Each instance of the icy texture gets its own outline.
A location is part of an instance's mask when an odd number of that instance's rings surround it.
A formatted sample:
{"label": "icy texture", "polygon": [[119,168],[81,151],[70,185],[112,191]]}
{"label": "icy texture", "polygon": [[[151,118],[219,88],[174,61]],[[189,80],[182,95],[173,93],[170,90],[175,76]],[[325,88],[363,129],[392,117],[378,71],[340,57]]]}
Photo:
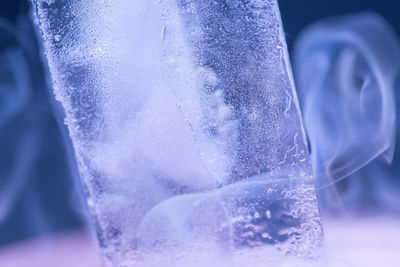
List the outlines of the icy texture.
{"label": "icy texture", "polygon": [[314,258],[321,243],[321,229],[313,180],[287,55],[278,8],[275,1],[237,1],[179,0],[175,1],[125,0],[38,1],[33,1],[38,25],[41,31],[57,98],[63,103],[66,111],[66,120],[75,149],[90,209],[94,218],[102,250],[109,266],[186,266],[196,264],[200,266],[236,266],[245,258],[261,266],[282,260],[284,255]]}

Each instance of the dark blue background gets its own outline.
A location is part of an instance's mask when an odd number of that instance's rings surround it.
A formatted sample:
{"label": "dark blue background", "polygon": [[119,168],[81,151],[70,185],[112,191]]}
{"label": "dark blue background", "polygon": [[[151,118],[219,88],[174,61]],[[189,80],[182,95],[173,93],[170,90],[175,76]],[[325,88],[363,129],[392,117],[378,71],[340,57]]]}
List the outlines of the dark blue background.
{"label": "dark blue background", "polygon": [[400,10],[400,1],[392,0],[300,0],[278,0],[280,7],[283,22],[289,47],[291,48],[296,37],[305,26],[319,19],[326,17],[350,13],[366,11],[373,11],[378,13],[391,23],[399,36],[400,34],[400,18],[399,14]]}

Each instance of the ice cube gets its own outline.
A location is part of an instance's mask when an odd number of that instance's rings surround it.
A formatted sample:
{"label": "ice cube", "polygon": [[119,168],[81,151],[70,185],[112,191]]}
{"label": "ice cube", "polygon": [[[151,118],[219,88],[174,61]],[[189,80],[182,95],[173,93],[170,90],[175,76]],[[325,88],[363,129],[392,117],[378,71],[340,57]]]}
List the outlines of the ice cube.
{"label": "ice cube", "polygon": [[[277,1],[145,0],[108,0],[56,1],[32,0],[50,69],[57,99],[61,101],[66,111],[66,121],[75,150],[83,183],[106,263],[111,266],[151,266],[149,262],[172,255],[171,267],[176,261],[188,266],[203,258],[203,266],[232,266],[233,255],[240,255],[252,262],[265,263],[260,255],[276,259],[286,254],[308,257],[314,254],[321,241],[321,231],[311,169],[290,68]],[[159,250],[162,256],[152,258]]]}

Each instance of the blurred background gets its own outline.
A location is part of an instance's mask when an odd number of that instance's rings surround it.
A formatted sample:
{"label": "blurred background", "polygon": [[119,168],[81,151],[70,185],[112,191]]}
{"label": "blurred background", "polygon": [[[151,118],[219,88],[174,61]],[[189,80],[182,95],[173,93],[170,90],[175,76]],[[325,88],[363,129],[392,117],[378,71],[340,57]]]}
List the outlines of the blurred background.
{"label": "blurred background", "polygon": [[74,203],[79,203],[74,185],[74,180],[76,176],[74,161],[69,158],[70,143],[62,125],[62,114],[59,114],[46,76],[41,57],[30,14],[28,1],[15,0],[11,1],[2,0],[0,6],[0,162],[0,246],[24,239],[40,235],[82,227],[82,218],[77,214]]}
{"label": "blurred background", "polygon": [[[400,3],[392,0],[343,0],[331,1],[309,0],[297,1],[279,0],[280,7],[300,101],[317,175],[322,215],[327,216],[337,215],[344,216],[398,216],[400,212],[400,162],[399,133],[396,108],[399,110],[397,77],[400,53],[398,38],[400,34]],[[35,32],[27,0],[0,0],[0,249],[23,240],[71,231],[88,229],[84,203],[70,140],[64,126],[62,108],[54,99],[48,73]],[[374,149],[369,156],[355,163],[351,160],[361,155],[366,155],[365,148],[370,140],[374,140]],[[373,11],[389,23],[370,13],[360,16],[340,17],[347,14],[356,14],[363,11]],[[335,71],[342,61],[353,67],[344,73]],[[339,142],[340,149],[331,146],[332,140]],[[360,103],[360,110],[353,107],[356,103]],[[328,17],[337,17],[333,20],[323,20]],[[352,147],[351,140],[355,140],[356,146]],[[345,81],[345,85],[334,81]],[[349,98],[359,102],[348,102]],[[314,148],[322,144],[322,149]],[[346,162],[353,162],[350,167]],[[359,123],[366,127],[360,128]]]}

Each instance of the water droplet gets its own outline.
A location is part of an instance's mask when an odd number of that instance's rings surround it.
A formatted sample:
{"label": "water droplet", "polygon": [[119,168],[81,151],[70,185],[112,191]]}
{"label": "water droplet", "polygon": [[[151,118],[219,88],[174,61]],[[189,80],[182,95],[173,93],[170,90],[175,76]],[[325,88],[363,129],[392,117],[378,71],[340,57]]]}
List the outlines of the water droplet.
{"label": "water droplet", "polygon": [[163,41],[165,40],[166,36],[167,27],[165,26],[163,26],[161,37]]}
{"label": "water droplet", "polygon": [[271,219],[271,214],[270,210],[267,210],[265,213],[267,219]]}

